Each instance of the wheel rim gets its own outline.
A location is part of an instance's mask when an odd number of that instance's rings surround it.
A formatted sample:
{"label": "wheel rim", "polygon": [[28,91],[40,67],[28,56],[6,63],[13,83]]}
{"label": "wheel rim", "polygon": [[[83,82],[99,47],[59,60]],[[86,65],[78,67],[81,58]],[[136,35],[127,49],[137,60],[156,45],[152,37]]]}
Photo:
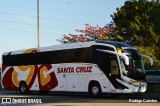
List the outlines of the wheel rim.
{"label": "wheel rim", "polygon": [[21,87],[21,92],[24,92],[22,93],[26,92],[26,87],[27,86],[23,85]]}
{"label": "wheel rim", "polygon": [[97,86],[93,86],[92,91],[93,95],[98,95],[99,91],[99,88]]}

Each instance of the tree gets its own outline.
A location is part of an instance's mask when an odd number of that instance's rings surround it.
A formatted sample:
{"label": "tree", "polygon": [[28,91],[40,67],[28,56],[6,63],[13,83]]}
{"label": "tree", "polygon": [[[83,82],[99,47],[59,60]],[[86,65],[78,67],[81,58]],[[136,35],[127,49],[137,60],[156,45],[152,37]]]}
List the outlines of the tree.
{"label": "tree", "polygon": [[124,6],[120,7],[122,8],[117,8],[117,12],[112,15],[112,19],[113,19],[116,25],[116,27],[119,32],[121,36],[123,36],[125,40],[128,40],[128,44],[129,43],[133,45],[142,45],[149,46],[152,41],[154,45],[160,44],[160,20],[160,5],[156,1],[140,0],[132,0],[130,1],[126,1]]}
{"label": "tree", "polygon": [[[111,16],[113,20],[114,21],[110,23],[103,27],[96,26],[92,26],[89,24],[85,24],[86,28],[84,30],[78,29],[74,31],[76,31],[81,34],[75,34],[63,35],[63,37],[57,40],[63,43],[82,42],[91,41],[99,39],[106,40],[111,40],[122,41],[136,47],[141,53],[151,56],[154,60],[154,69],[160,69],[160,18],[160,3],[154,0],[129,0],[131,1],[126,1],[124,5],[122,7],[118,8],[117,7],[117,12],[112,15]],[[144,60],[148,70],[150,68],[148,60]]]}
{"label": "tree", "polygon": [[99,25],[93,26],[89,24],[85,24],[85,29],[76,29],[75,31],[79,33],[80,34],[74,34],[62,35],[62,38],[58,39],[57,40],[62,43],[67,43],[82,42],[93,41],[98,39],[99,40],[114,40],[121,41],[123,38],[121,36],[117,35],[116,30],[113,28],[115,27],[114,23],[110,22],[112,23],[106,25],[103,27],[97,26]]}
{"label": "tree", "polygon": [[[124,6],[117,8],[117,12],[112,15],[111,16],[116,26],[116,29],[120,36],[121,35],[123,37],[124,41],[132,45],[137,47],[139,51],[144,52],[144,54],[148,53],[147,54],[153,57],[156,64],[159,64],[159,70],[160,68],[160,26],[160,5],[157,1],[153,0],[131,0],[125,2]],[[150,53],[151,51],[152,53],[152,54]]]}

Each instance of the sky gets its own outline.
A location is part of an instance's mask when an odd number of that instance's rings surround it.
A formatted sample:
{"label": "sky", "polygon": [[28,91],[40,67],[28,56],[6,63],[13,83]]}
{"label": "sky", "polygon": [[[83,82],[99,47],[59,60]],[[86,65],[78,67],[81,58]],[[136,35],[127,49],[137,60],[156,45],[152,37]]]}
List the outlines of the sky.
{"label": "sky", "polygon": [[[127,0],[39,0],[40,2],[40,47],[42,47],[60,44],[61,43],[56,40],[63,37],[62,36],[62,35],[71,33],[75,33],[74,29],[83,29],[85,28],[84,24],[88,23],[92,25],[98,25],[102,27],[106,24],[113,20],[110,16],[111,15],[115,12],[117,7],[120,7],[125,4],[123,3]],[[4,51],[5,52],[23,49],[33,48],[37,47],[37,0],[0,0],[0,57]]]}

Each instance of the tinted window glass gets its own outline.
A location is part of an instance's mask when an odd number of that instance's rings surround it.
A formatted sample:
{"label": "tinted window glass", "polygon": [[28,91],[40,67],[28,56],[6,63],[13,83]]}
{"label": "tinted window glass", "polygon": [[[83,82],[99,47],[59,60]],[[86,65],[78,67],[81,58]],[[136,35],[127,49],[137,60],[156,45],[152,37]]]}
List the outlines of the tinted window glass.
{"label": "tinted window glass", "polygon": [[27,65],[45,64],[47,64],[62,63],[79,62],[85,62],[89,59],[87,59],[88,54],[89,56],[90,48],[79,48],[77,49],[60,50],[54,51],[43,52],[33,53],[23,54],[11,55],[3,56],[3,64],[8,66],[12,66]]}
{"label": "tinted window glass", "polygon": [[[110,75],[108,74],[111,73],[111,60],[115,60],[113,61],[117,63],[117,67],[119,68],[118,65],[117,59],[116,55],[112,54],[99,51],[95,50],[98,49],[99,49],[100,45],[99,47],[95,46],[93,47],[93,51],[91,55],[91,62],[98,65],[101,69],[106,75]],[[120,74],[118,73],[120,72],[116,72],[116,73]],[[118,71],[120,70],[118,68]]]}

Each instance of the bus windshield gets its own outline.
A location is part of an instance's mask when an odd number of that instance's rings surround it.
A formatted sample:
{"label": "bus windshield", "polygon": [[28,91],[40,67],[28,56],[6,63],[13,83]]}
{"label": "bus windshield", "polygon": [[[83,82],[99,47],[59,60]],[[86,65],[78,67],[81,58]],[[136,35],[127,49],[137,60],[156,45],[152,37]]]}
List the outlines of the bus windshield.
{"label": "bus windshield", "polygon": [[124,55],[128,56],[129,60],[129,65],[126,65],[124,62],[123,58],[119,59],[121,60],[122,71],[123,69],[123,74],[130,78],[137,80],[141,80],[145,79],[146,75],[145,74],[144,68],[142,62],[141,57],[138,52],[139,51],[137,51],[133,49],[123,49],[122,52],[122,54],[126,54]]}

